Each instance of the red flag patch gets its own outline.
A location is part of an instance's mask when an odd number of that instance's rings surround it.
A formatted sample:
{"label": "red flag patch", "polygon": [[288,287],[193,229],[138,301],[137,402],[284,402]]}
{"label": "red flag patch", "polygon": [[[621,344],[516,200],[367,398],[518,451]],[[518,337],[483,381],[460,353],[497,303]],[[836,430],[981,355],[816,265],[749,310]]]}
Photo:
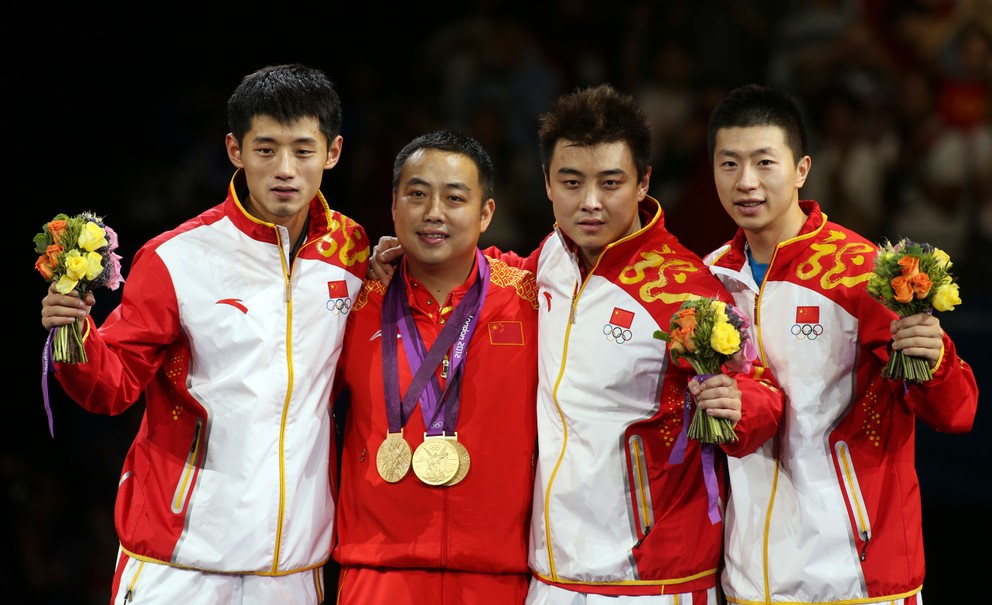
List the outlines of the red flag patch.
{"label": "red flag patch", "polygon": [[619,308],[614,308],[611,318],[609,323],[628,329],[630,328],[634,316],[634,312],[629,311]]}
{"label": "red flag patch", "polygon": [[519,321],[492,321],[488,323],[488,328],[490,343],[494,345],[525,345],[522,328],[522,323]]}
{"label": "red flag patch", "polygon": [[819,323],[819,306],[797,306],[796,313],[796,323],[801,323],[814,324]]}
{"label": "red flag patch", "polygon": [[345,280],[337,280],[333,281],[327,282],[328,292],[331,299],[348,297],[348,288]]}

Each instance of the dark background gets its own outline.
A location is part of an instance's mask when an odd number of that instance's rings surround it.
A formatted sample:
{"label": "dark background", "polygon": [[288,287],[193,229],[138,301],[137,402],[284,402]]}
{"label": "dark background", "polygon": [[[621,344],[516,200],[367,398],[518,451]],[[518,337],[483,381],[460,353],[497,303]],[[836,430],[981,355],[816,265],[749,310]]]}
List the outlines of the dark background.
{"label": "dark background", "polygon": [[[992,287],[987,266],[992,219],[990,12],[988,1],[669,1],[663,2],[560,0],[527,5],[481,1],[401,8],[286,5],[224,8],[226,22],[207,23],[198,12],[158,8],[152,15],[83,11],[44,14],[30,5],[8,19],[2,44],[8,113],[5,181],[15,184],[7,206],[14,224],[15,274],[9,291],[9,409],[0,446],[0,577],[8,604],[107,603],[117,545],[111,516],[120,467],[141,416],[141,404],[115,418],[83,413],[51,383],[56,438],[49,437],[42,397],[40,301],[47,286],[35,271],[32,238],[54,214],[93,210],[118,232],[126,273],[133,254],[147,239],[222,201],[232,172],[224,150],[226,99],[242,76],[266,64],[300,62],[325,69],[338,88],[344,107],[344,154],[321,187],[332,206],[363,224],[373,241],[389,231],[391,161],[403,143],[437,126],[463,129],[482,141],[494,156],[499,176],[496,219],[485,241],[527,253],[554,224],[537,160],[536,118],[558,94],[605,81],[638,96],[658,129],[651,193],[663,203],[669,228],[698,253],[706,253],[734,232],[715,195],[705,148],[705,126],[710,107],[733,87],[753,80],[786,88],[801,101],[811,130],[813,169],[803,196],[818,198],[828,215],[874,239],[901,237],[909,229],[951,253],[964,303],[940,319],[976,372],[983,394],[992,386],[982,360],[991,337]],[[991,435],[985,395],[971,434],[945,436],[920,423],[916,441],[928,566],[926,602],[949,603],[973,595],[981,557],[991,540],[992,481],[980,444]],[[962,162],[941,155],[942,143],[963,139],[970,168],[954,182],[924,175],[957,172]],[[94,316],[101,320],[119,300],[119,293],[100,291]],[[971,23],[982,28],[968,60],[961,49]],[[908,226],[900,220],[921,210],[937,213]]]}

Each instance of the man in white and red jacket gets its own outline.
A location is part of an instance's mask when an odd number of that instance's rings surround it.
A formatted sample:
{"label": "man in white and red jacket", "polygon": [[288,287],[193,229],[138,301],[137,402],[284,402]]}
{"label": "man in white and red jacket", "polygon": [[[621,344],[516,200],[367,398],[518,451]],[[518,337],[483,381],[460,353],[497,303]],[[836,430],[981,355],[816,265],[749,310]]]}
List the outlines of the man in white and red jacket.
{"label": "man in white and red jacket", "polygon": [[[924,564],[919,486],[914,464],[916,419],[944,432],[970,431],[977,408],[977,385],[971,368],[960,357],[936,317],[925,313],[900,318],[867,292],[866,285],[873,269],[876,245],[841,225],[829,222],[816,202],[798,200],[811,166],[800,108],[786,95],[764,87],[748,86],[733,91],[714,111],[709,124],[709,144],[717,190],[723,207],[740,227],[734,238],[704,259],[732,294],[738,307],[748,312],[762,362],[770,368],[788,396],[783,423],[776,436],[756,452],[728,460],[730,487],[727,509],[723,587],[729,603],[878,603],[914,605],[920,601]],[[907,384],[881,377],[892,350],[927,359],[934,378],[921,384]]]}
{"label": "man in white and red jacket", "polygon": [[224,202],[148,242],[136,253],[120,303],[98,330],[89,314],[94,298],[63,295],[51,288],[42,305],[43,327],[48,328],[84,321],[86,364],[56,364],[56,377],[68,395],[89,412],[114,415],[143,400],[144,416],[120,476],[115,515],[120,548],[111,602],[207,604],[264,603],[318,603],[324,600],[322,571],[330,556],[335,508],[331,485],[335,451],[330,397],[348,315],[366,272],[369,241],[359,225],[329,207],[319,188],[324,172],[336,165],[342,148],[340,100],[322,72],[296,64],[264,68],[246,77],[229,100],[228,156],[237,169]]}

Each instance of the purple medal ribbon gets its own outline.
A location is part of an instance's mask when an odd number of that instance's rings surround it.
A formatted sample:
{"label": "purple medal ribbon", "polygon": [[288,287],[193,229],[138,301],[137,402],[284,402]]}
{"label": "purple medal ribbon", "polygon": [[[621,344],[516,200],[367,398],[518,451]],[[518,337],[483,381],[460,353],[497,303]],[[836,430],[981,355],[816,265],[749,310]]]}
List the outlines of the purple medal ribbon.
{"label": "purple medal ribbon", "polygon": [[[703,443],[701,447],[701,452],[704,481],[706,487],[708,500],[708,513],[711,523],[718,523],[721,517],[719,509],[719,494],[715,468],[715,453],[713,444]],[[679,464],[683,463],[687,442],[687,428],[691,421],[690,411],[692,399],[691,393],[687,386],[684,393],[683,420],[683,425],[669,458],[669,464]],[[691,379],[702,383],[714,374],[706,374],[704,375],[696,375]]]}
{"label": "purple medal ribbon", "polygon": [[[421,408],[428,435],[453,434],[458,412],[460,385],[465,354],[487,292],[490,272],[488,262],[481,252],[477,251],[478,278],[457,306],[432,347],[426,353],[406,297],[404,280],[393,280],[387,290],[383,307],[382,326],[383,348],[383,371],[389,432],[398,432],[405,423],[417,401],[421,399]],[[400,400],[399,389],[398,354],[394,335],[398,329],[414,377],[404,397]],[[443,394],[435,371],[451,347],[451,374]],[[437,421],[441,408],[446,409],[443,424]]]}

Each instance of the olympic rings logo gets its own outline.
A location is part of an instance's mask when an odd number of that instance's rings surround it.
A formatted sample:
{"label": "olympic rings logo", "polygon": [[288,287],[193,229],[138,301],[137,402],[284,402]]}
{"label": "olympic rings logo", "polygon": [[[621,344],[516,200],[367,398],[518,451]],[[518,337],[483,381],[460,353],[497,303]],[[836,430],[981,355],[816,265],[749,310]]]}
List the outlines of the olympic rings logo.
{"label": "olympic rings logo", "polygon": [[350,298],[329,299],[325,305],[332,315],[346,315],[350,310],[352,303]]}
{"label": "olympic rings logo", "polygon": [[791,329],[791,333],[795,336],[797,340],[816,340],[823,332],[823,327],[819,324],[794,324]]}
{"label": "olympic rings logo", "polygon": [[632,334],[631,330],[622,328],[622,327],[611,324],[605,324],[602,332],[607,336],[607,340],[617,342],[618,344],[622,344],[632,339]]}

